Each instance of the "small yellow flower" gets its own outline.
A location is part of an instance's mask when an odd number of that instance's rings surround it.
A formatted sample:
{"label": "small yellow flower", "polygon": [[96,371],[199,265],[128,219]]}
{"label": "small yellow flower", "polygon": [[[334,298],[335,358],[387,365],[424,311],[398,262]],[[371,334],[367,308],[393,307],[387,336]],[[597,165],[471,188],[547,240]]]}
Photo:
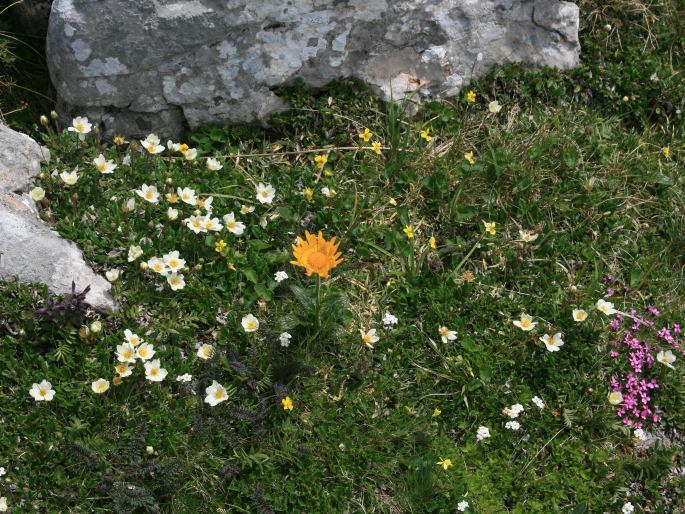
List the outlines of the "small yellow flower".
{"label": "small yellow flower", "polygon": [[441,409],[437,408],[435,408],[433,413],[432,417],[436,417],[440,416],[442,412]]}
{"label": "small yellow flower", "polygon": [[305,187],[303,191],[303,194],[305,198],[307,201],[311,201],[313,197],[313,193],[314,193],[313,189],[308,187]]}
{"label": "small yellow flower", "polygon": [[292,411],[293,409],[293,404],[292,399],[288,396],[287,396],[281,400],[281,404],[282,404],[284,410],[287,410]]}
{"label": "small yellow flower", "polygon": [[115,137],[114,135],[113,141],[115,145],[120,146],[126,143],[124,136],[120,135],[116,135]]}
{"label": "small yellow flower", "polygon": [[470,271],[465,271],[462,276],[463,280],[469,283],[475,280],[475,275]]}
{"label": "small yellow flower", "polygon": [[426,141],[426,142],[430,142],[433,139],[431,135],[430,134],[430,127],[420,131],[420,137]]}
{"label": "small yellow flower", "polygon": [[397,206],[397,201],[393,198],[391,197],[388,202],[390,205]]}
{"label": "small yellow flower", "polygon": [[363,140],[364,142],[368,142],[371,138],[373,135],[373,131],[372,133],[369,129],[365,127],[363,132],[359,134],[359,138]]}
{"label": "small yellow flower", "polygon": [[476,98],[477,96],[475,91],[471,90],[469,90],[466,95],[466,99],[468,103],[474,103],[476,102]]}
{"label": "small yellow flower", "polygon": [[227,244],[224,240],[220,240],[215,243],[215,251],[218,253],[220,253],[226,248]]}
{"label": "small yellow flower", "polygon": [[180,145],[178,151],[183,154],[184,153],[189,150],[189,146],[186,144],[184,143]]}
{"label": "small yellow flower", "polygon": [[487,222],[483,221],[485,227],[485,231],[489,234],[494,236],[496,233],[496,227],[495,229],[496,223],[494,222]]}
{"label": "small yellow flower", "polygon": [[662,155],[666,158],[669,159],[671,155],[671,151],[669,146],[662,148],[661,151]]}
{"label": "small yellow flower", "polygon": [[324,169],[324,173],[323,171],[324,176],[329,177],[333,176],[335,174],[329,169]]}
{"label": "small yellow flower", "polygon": [[373,150],[377,155],[381,155],[381,143],[376,141],[371,144]]}
{"label": "small yellow flower", "polygon": [[406,235],[408,239],[410,239],[414,238],[414,229],[412,225],[408,225],[403,228],[403,231]]}
{"label": "small yellow flower", "polygon": [[437,249],[436,240],[434,236],[430,236],[432,237],[429,240],[429,244],[431,249]]}
{"label": "small yellow flower", "polygon": [[444,470],[448,470],[449,468],[453,466],[453,464],[451,460],[449,459],[444,459],[442,460],[437,462],[436,464],[442,466]]}
{"label": "small yellow flower", "polygon": [[178,195],[177,195],[173,193],[167,193],[166,195],[166,199],[168,202],[173,204],[178,202],[179,198]]}
{"label": "small yellow flower", "polygon": [[327,155],[322,154],[320,155],[316,155],[314,159],[315,163],[317,164],[318,168],[322,170],[327,162],[328,162]]}
{"label": "small yellow flower", "polygon": [[476,163],[476,161],[474,157],[473,151],[469,151],[468,153],[464,154],[464,159],[467,161],[472,165]]}

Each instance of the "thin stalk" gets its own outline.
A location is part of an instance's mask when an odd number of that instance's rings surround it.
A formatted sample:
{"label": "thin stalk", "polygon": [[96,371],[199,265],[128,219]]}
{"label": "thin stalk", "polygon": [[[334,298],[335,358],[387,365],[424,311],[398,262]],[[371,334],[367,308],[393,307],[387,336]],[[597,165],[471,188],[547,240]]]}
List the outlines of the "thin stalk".
{"label": "thin stalk", "polygon": [[316,290],[316,295],[315,316],[315,320],[317,332],[319,330],[321,325],[320,316],[320,308],[321,300],[320,296],[321,292],[321,277],[317,273]]}

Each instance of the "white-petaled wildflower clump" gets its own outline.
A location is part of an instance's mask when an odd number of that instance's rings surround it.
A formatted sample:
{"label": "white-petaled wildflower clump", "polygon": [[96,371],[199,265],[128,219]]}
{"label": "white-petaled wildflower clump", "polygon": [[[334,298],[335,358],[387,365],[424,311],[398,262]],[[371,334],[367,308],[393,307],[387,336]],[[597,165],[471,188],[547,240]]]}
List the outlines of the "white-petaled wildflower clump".
{"label": "white-petaled wildflower clump", "polygon": [[360,330],[362,341],[367,348],[373,349],[375,343],[379,341],[380,337],[376,335],[376,329],[369,329],[368,331]]}
{"label": "white-petaled wildflower clump", "polygon": [[520,423],[516,421],[509,421],[505,423],[505,428],[511,430],[518,431],[521,427]]}
{"label": "white-petaled wildflower clump", "polygon": [[588,316],[588,314],[585,310],[581,309],[573,309],[572,312],[572,316],[575,322],[582,322],[586,320]]}
{"label": "white-petaled wildflower clump", "polygon": [[127,342],[120,345],[117,345],[116,349],[117,353],[117,360],[122,363],[135,363],[136,359],[136,351],[133,345]]}
{"label": "white-petaled wildflower clump", "polygon": [[108,270],[105,274],[105,276],[110,283],[112,283],[116,282],[119,278],[121,273],[120,270],[115,268],[116,269]]}
{"label": "white-petaled wildflower clump", "polygon": [[264,184],[260,182],[256,187],[256,193],[255,197],[260,203],[265,204],[271,204],[275,196],[276,190],[269,184]]}
{"label": "white-petaled wildflower clump", "polygon": [[601,312],[606,315],[612,315],[618,312],[614,307],[613,303],[606,301],[600,298],[596,303],[596,308]]}
{"label": "white-petaled wildflower clump", "polygon": [[624,514],[632,514],[635,512],[635,508],[631,502],[626,502],[622,507],[621,513]]}
{"label": "white-petaled wildflower clump", "polygon": [[177,382],[187,383],[191,381],[192,381],[192,375],[187,373],[175,377]]}
{"label": "white-petaled wildflower clump", "polygon": [[388,311],[386,311],[383,317],[382,321],[383,325],[387,328],[391,328],[394,326],[398,324],[398,318],[392,314]]}
{"label": "white-petaled wildflower clump", "polygon": [[237,221],[233,212],[223,215],[223,221],[224,225],[228,231],[235,235],[239,236],[243,234],[245,229],[245,225],[243,222]]}
{"label": "white-petaled wildflower clump", "polygon": [[152,382],[160,382],[164,380],[168,373],[166,369],[162,368],[159,359],[149,361],[144,363],[146,379]]}
{"label": "white-petaled wildflower clump", "polygon": [[666,351],[662,350],[657,353],[656,360],[660,363],[672,369],[676,369],[673,365],[676,359],[676,357],[670,349]]}
{"label": "white-petaled wildflower clump", "polygon": [[531,401],[540,409],[544,409],[545,405],[542,399],[537,396],[534,396]]}
{"label": "white-petaled wildflower clump", "polygon": [[530,331],[534,329],[538,322],[533,321],[533,317],[527,314],[522,313],[519,320],[514,320],[513,323],[514,325],[524,331]]}
{"label": "white-petaled wildflower clump", "polygon": [[44,379],[39,383],[33,383],[31,388],[28,393],[33,397],[36,402],[43,401],[52,401],[56,393],[52,386],[50,382]]}
{"label": "white-petaled wildflower clump", "polygon": [[547,350],[551,352],[555,352],[560,351],[560,349],[564,344],[561,333],[556,333],[552,336],[545,334],[538,339],[543,342]]}
{"label": "white-petaled wildflower clump", "polygon": [[443,343],[448,343],[448,341],[452,341],[457,339],[457,332],[449,329],[445,326],[441,326],[437,329]]}
{"label": "white-petaled wildflower clump", "polygon": [[143,184],[139,189],[135,190],[135,193],[146,201],[152,203],[158,203],[160,194],[159,193],[156,186],[154,185]]}
{"label": "white-petaled wildflower clump", "polygon": [[200,359],[204,360],[208,360],[212,358],[215,352],[214,347],[210,344],[204,344],[199,345],[196,354]]}
{"label": "white-petaled wildflower clump", "polygon": [[84,140],[86,134],[90,133],[92,129],[92,125],[89,121],[87,117],[76,116],[78,117],[73,118],[71,126],[66,129],[70,132],[73,132],[77,134],[80,140]]}
{"label": "white-petaled wildflower clump", "polygon": [[148,343],[143,343],[138,345],[136,349],[136,357],[142,361],[146,361],[151,359],[156,353],[152,344]]}
{"label": "white-petaled wildflower clump", "polygon": [[469,508],[469,504],[468,501],[464,500],[461,501],[457,503],[457,510],[460,512],[464,512]]}
{"label": "white-petaled wildflower clump", "polygon": [[102,174],[109,174],[113,173],[117,166],[112,160],[107,160],[103,154],[99,154],[97,158],[92,161],[98,171]]}
{"label": "white-petaled wildflower clump", "polygon": [[164,146],[160,145],[160,140],[158,136],[154,134],[149,134],[145,140],[140,140],[141,144],[149,154],[158,154],[164,151]]}
{"label": "white-petaled wildflower clump", "polygon": [[91,387],[92,391],[97,394],[103,394],[108,390],[110,386],[110,382],[105,379],[101,378],[92,382]]}
{"label": "white-petaled wildflower clump", "polygon": [[519,230],[519,237],[521,241],[526,242],[532,242],[534,241],[538,238],[539,234],[533,232],[528,230]]}
{"label": "white-petaled wildflower clump", "polygon": [[226,389],[220,384],[215,380],[214,380],[210,386],[205,389],[206,396],[204,401],[211,406],[215,406],[220,403],[228,399],[228,395]]}
{"label": "white-petaled wildflower clump", "polygon": [[512,419],[514,419],[518,417],[523,411],[524,413],[524,408],[522,404],[516,403],[518,404],[515,404],[510,407],[505,407],[502,412],[505,415]]}
{"label": "white-petaled wildflower clump", "polygon": [[209,156],[206,160],[206,166],[208,170],[213,171],[217,171],[221,169],[222,167],[221,163],[215,158]]}
{"label": "white-petaled wildflower clump", "polygon": [[29,191],[29,195],[31,199],[35,202],[39,202],[43,200],[45,197],[45,190],[41,187],[35,187]]}
{"label": "white-petaled wildflower clump", "polygon": [[139,246],[133,245],[129,247],[128,254],[128,259],[127,257],[128,262],[132,262],[134,261],[143,255],[143,251],[141,247]]}
{"label": "white-petaled wildflower clump", "polygon": [[253,314],[248,314],[242,318],[241,322],[242,328],[243,326],[244,331],[248,333],[255,332],[259,329],[259,321]]}
{"label": "white-petaled wildflower clump", "polygon": [[287,332],[284,332],[279,335],[279,340],[282,347],[288,347],[292,338],[292,335]]}
{"label": "white-petaled wildflower clump", "polygon": [[75,185],[77,182],[79,177],[76,169],[70,172],[64,171],[60,173],[60,177],[65,185],[70,186]]}
{"label": "white-petaled wildflower clump", "polygon": [[189,205],[195,206],[197,203],[197,199],[196,192],[192,189],[187,187],[183,188],[177,187],[177,193],[180,200]]}
{"label": "white-petaled wildflower clump", "polygon": [[491,435],[488,427],[483,426],[479,426],[477,430],[476,435],[477,442],[479,442],[483,441],[483,440],[491,437]]}
{"label": "white-petaled wildflower clump", "polygon": [[274,274],[274,280],[279,283],[289,278],[287,272],[283,271],[279,271]]}

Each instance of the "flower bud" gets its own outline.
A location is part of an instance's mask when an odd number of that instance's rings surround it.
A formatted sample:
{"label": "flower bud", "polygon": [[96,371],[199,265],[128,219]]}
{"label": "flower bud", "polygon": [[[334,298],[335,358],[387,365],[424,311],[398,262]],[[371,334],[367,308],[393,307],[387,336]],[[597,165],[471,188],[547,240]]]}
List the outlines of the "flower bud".
{"label": "flower bud", "polygon": [[40,124],[47,128],[49,124],[49,120],[48,120],[47,116],[43,115],[40,116]]}
{"label": "flower bud", "polygon": [[140,269],[144,271],[148,269],[148,265],[147,262],[143,261],[141,262],[140,263]]}
{"label": "flower bud", "polygon": [[154,454],[154,450],[153,446],[148,446],[147,445],[146,450],[147,455],[152,455]]}
{"label": "flower bud", "polygon": [[90,331],[93,333],[99,333],[102,329],[102,323],[99,321],[95,321],[91,323],[90,327]]}
{"label": "flower bud", "polygon": [[52,110],[50,113],[50,117],[55,121],[59,120],[58,119],[58,113],[57,115],[56,111]]}

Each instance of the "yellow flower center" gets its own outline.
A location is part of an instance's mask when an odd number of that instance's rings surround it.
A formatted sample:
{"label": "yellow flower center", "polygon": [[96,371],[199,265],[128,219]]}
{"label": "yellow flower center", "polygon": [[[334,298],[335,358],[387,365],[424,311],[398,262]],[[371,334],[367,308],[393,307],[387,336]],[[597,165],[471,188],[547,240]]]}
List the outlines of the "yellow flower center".
{"label": "yellow flower center", "polygon": [[154,193],[151,191],[147,191],[145,194],[145,199],[148,200],[152,200],[154,197]]}
{"label": "yellow flower center", "polygon": [[215,390],[214,396],[213,394],[215,400],[220,400],[224,398],[225,394],[222,390],[217,390],[216,392]]}
{"label": "yellow flower center", "polygon": [[133,355],[132,351],[128,350],[126,350],[123,354],[124,359],[130,359],[134,356]]}
{"label": "yellow flower center", "polygon": [[234,221],[228,221],[226,222],[226,226],[230,231],[230,229],[234,229],[236,226],[236,222]]}
{"label": "yellow flower center", "polygon": [[97,166],[99,171],[102,172],[106,171],[107,167],[105,163],[100,163],[102,164],[98,164],[98,166]]}
{"label": "yellow flower center", "polygon": [[312,268],[316,270],[324,268],[328,262],[328,257],[324,253],[320,251],[316,251],[309,255],[308,259],[308,263]]}
{"label": "yellow flower center", "polygon": [[175,268],[179,267],[179,261],[175,259],[171,259],[168,264],[170,268]]}
{"label": "yellow flower center", "polygon": [[263,191],[262,190],[261,195],[264,198],[268,198],[269,196],[269,195],[268,191]]}
{"label": "yellow flower center", "polygon": [[363,337],[363,341],[368,344],[372,343],[371,342],[371,336],[367,334],[366,333]]}
{"label": "yellow flower center", "polygon": [[527,319],[521,319],[520,323],[521,327],[526,328],[530,327],[531,325],[531,321]]}
{"label": "yellow flower center", "polygon": [[148,352],[147,349],[141,349],[139,352],[140,357],[144,358],[148,356]]}
{"label": "yellow flower center", "polygon": [[250,321],[246,323],[248,331],[249,330],[253,330],[256,329],[256,323],[252,321]]}
{"label": "yellow flower center", "polygon": [[194,219],[196,220],[193,220],[193,226],[196,228],[202,228],[202,221],[198,219]]}
{"label": "yellow flower center", "polygon": [[44,388],[40,388],[39,391],[40,396],[43,397],[47,396],[48,390]]}
{"label": "yellow flower center", "polygon": [[149,372],[150,375],[153,376],[157,376],[159,373],[159,369],[157,368],[151,368]]}
{"label": "yellow flower center", "polygon": [[172,277],[170,280],[171,285],[179,285],[180,283],[180,278],[176,277]]}
{"label": "yellow flower center", "polygon": [[445,327],[441,327],[439,330],[440,335],[444,337],[447,337],[449,334],[449,330]]}
{"label": "yellow flower center", "polygon": [[85,132],[85,125],[82,123],[77,123],[75,126],[75,130],[78,132]]}

